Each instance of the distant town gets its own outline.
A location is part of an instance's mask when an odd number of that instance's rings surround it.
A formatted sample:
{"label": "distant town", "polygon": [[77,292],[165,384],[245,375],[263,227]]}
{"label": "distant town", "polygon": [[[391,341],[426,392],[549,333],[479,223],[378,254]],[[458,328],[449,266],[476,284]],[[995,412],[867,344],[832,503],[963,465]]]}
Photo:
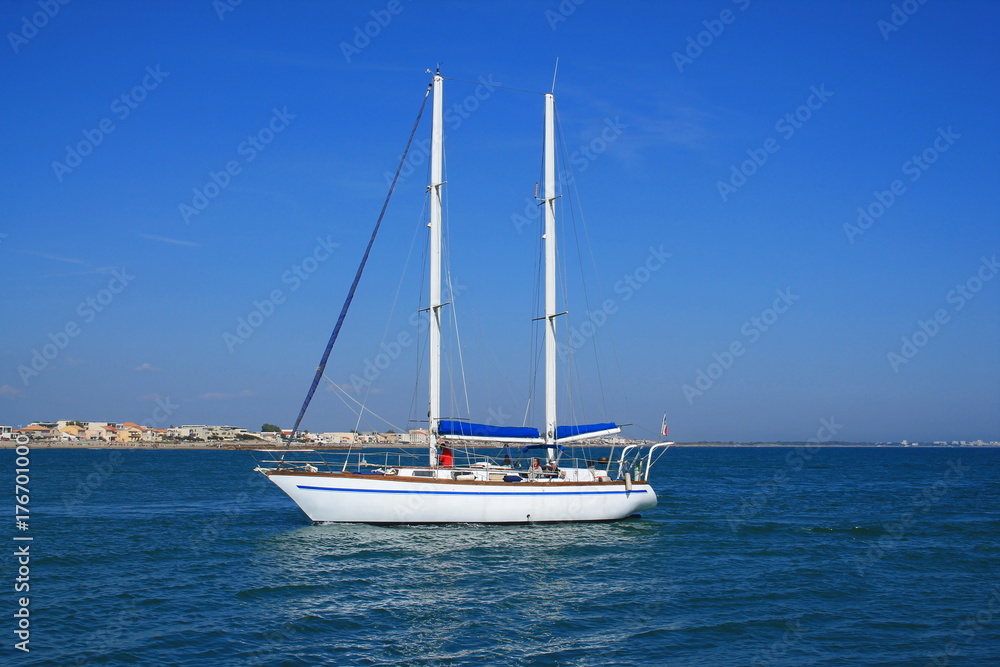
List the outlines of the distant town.
{"label": "distant town", "polygon": [[[146,447],[268,447],[286,442],[292,430],[264,423],[259,431],[251,431],[247,428],[221,425],[186,425],[157,428],[130,422],[60,420],[53,422],[33,422],[21,428],[0,425],[0,446],[13,446],[19,438],[27,437],[31,442],[42,445],[70,447],[80,445],[104,447],[115,446]],[[308,431],[298,432],[295,441],[313,447],[340,447],[354,445],[378,445],[419,446],[428,444],[429,438],[427,429],[413,429],[406,432],[358,432],[354,431],[313,433]],[[1000,447],[1000,442],[979,440],[916,442],[904,440],[898,442],[749,442],[719,441],[677,442],[677,446],[800,446],[804,445],[839,446],[872,446],[917,447],[921,446],[978,447]],[[614,436],[602,438],[592,444],[611,446],[647,442]]]}
{"label": "distant town", "polygon": [[[291,434],[291,429],[282,429],[272,424],[264,424],[260,431],[251,431],[247,428],[223,425],[184,425],[165,428],[148,427],[132,422],[121,422],[60,420],[53,422],[34,422],[22,428],[0,425],[0,440],[15,440],[20,436],[25,436],[36,442],[72,444],[76,442],[100,445],[127,445],[140,446],[154,444],[175,445],[255,443],[262,446],[284,442]],[[322,433],[298,432],[295,441],[316,446],[337,446],[357,444],[427,445],[429,436],[426,430],[415,429],[405,433],[387,432],[332,432]]]}

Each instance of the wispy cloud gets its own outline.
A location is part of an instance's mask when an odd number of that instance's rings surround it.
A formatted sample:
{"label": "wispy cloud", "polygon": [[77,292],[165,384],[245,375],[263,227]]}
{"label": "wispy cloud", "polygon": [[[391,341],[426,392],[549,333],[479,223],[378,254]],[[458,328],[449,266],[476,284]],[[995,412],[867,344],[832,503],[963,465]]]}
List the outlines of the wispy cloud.
{"label": "wispy cloud", "polygon": [[423,67],[403,67],[383,64],[355,62],[348,64],[341,55],[322,57],[316,57],[295,52],[259,49],[237,49],[226,51],[226,57],[239,61],[304,69],[341,70],[349,68],[357,68],[370,71],[399,72],[411,72],[416,74],[424,71]]}
{"label": "wispy cloud", "polygon": [[96,274],[101,275],[110,275],[117,270],[119,271],[124,270],[124,265],[120,265],[116,266],[107,266],[92,268],[81,271],[74,271],[69,273],[47,274],[38,277],[43,278],[55,278],[70,277],[86,275],[92,275]]}
{"label": "wispy cloud", "polygon": [[255,396],[256,392],[249,390],[242,390],[239,394],[239,396],[244,397]]}
{"label": "wispy cloud", "polygon": [[566,128],[568,142],[574,149],[577,141],[584,145],[600,134],[608,118],[620,124],[624,130],[621,137],[615,141],[615,150],[609,153],[630,162],[636,162],[643,156],[659,155],[665,147],[677,147],[698,151],[709,149],[713,144],[713,131],[732,116],[732,112],[708,101],[698,92],[678,84],[672,85],[668,91],[648,87],[629,89],[629,104],[623,106],[614,98],[596,94],[579,86],[562,84],[564,100],[568,98],[581,105],[578,122]]}
{"label": "wispy cloud", "polygon": [[163,370],[147,362],[142,364],[134,369],[135,371],[148,372],[153,372],[159,371]]}
{"label": "wispy cloud", "polygon": [[10,385],[5,384],[5,385],[0,386],[0,396],[7,398],[11,398],[21,393],[21,390],[14,387]]}
{"label": "wispy cloud", "polygon": [[[326,384],[326,391],[335,392],[339,390],[348,393],[355,394],[359,393],[359,388],[349,383],[342,383],[338,384]],[[383,393],[383,389],[377,387],[366,389],[365,393],[374,395]]]}
{"label": "wispy cloud", "polygon": [[313,57],[290,52],[258,49],[239,49],[230,52],[235,59],[243,61],[308,69],[342,69],[347,67],[342,58],[326,57]]}
{"label": "wispy cloud", "polygon": [[142,234],[142,237],[153,241],[177,245],[195,247],[201,247],[201,244],[195,242],[173,239],[154,235]]}
{"label": "wispy cloud", "polygon": [[64,363],[67,365],[79,365],[84,363],[82,360],[74,358],[68,355]]}
{"label": "wispy cloud", "polygon": [[86,266],[87,264],[84,260],[72,258],[65,258],[45,253],[29,250],[20,250],[21,253],[55,261],[77,264]]}
{"label": "wispy cloud", "polygon": [[215,392],[210,392],[198,396],[199,399],[204,400],[224,400],[232,398],[232,394]]}

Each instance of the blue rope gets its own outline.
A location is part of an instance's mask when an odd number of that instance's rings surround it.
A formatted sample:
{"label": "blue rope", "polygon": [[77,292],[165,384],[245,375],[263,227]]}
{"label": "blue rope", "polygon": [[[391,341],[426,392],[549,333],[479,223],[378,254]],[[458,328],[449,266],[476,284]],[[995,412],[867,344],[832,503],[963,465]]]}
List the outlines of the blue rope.
{"label": "blue rope", "polygon": [[411,132],[405,149],[390,186],[388,193],[357,271],[350,289],[328,343],[325,349],[313,380],[286,444],[290,445],[294,440],[298,432],[299,427],[322,377],[333,347],[337,339],[359,283],[377,234],[388,206],[391,197],[411,146],[433,84],[429,84],[428,88]]}

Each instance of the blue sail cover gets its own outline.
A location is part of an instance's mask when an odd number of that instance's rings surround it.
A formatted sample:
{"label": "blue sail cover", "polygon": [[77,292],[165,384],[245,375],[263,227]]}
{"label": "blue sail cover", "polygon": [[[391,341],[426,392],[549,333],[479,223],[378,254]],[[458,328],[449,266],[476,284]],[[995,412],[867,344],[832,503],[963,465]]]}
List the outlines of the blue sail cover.
{"label": "blue sail cover", "polygon": [[615,423],[598,423],[596,424],[565,426],[557,426],[556,431],[556,440],[589,433],[594,433],[609,430],[613,430],[618,428]]}
{"label": "blue sail cover", "polygon": [[442,436],[452,435],[457,436],[468,436],[501,439],[511,439],[540,438],[538,429],[530,427],[508,427],[479,424],[456,420],[441,420],[438,425],[438,434]]}

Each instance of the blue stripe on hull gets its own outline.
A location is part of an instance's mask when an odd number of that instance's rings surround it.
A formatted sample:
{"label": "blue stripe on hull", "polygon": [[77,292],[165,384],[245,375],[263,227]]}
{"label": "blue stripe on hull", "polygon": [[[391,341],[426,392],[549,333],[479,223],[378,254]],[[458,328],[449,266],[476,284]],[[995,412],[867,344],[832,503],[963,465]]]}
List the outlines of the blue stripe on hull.
{"label": "blue stripe on hull", "polygon": [[563,491],[516,492],[460,491],[434,491],[412,490],[392,490],[349,488],[336,488],[296,485],[298,489],[330,491],[372,493],[407,494],[459,495],[494,496],[511,496],[516,497],[536,495],[626,495],[634,493],[647,493],[646,489],[635,489],[631,491],[581,491],[577,492]]}

